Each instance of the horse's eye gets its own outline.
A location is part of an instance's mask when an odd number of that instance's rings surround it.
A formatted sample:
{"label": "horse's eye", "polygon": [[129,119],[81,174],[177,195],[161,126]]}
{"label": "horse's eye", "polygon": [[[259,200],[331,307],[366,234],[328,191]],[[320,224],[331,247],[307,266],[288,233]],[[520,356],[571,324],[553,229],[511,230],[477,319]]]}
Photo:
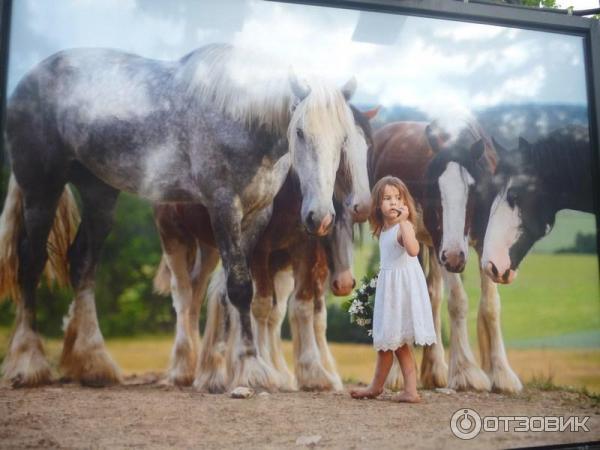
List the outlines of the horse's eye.
{"label": "horse's eye", "polygon": [[304,134],[302,129],[301,128],[297,128],[296,133],[299,139],[304,139]]}

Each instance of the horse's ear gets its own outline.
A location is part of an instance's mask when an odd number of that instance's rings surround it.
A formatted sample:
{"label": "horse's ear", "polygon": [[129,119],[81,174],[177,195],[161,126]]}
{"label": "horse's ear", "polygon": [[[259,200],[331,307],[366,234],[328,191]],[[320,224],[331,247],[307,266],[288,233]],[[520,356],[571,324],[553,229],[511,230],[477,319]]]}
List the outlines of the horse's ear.
{"label": "horse's ear", "polygon": [[350,80],[347,81],[341,89],[343,95],[347,102],[351,99],[355,92],[357,88],[357,82],[356,77],[353,76]]}
{"label": "horse's ear", "polygon": [[518,147],[520,151],[525,151],[530,149],[531,147],[531,145],[527,140],[520,136],[519,139],[518,143]]}
{"label": "horse's ear", "polygon": [[376,117],[379,112],[381,109],[381,105],[379,105],[374,108],[370,110],[361,113],[369,120],[371,120]]}
{"label": "horse's ear", "polygon": [[431,148],[434,153],[439,153],[440,149],[438,138],[438,134],[432,130],[434,129],[430,123],[426,128],[425,131],[426,136],[428,141]]}
{"label": "horse's ear", "polygon": [[292,91],[295,96],[300,101],[304,100],[310,93],[311,91],[310,87],[300,82],[291,68],[288,77],[289,81]]}
{"label": "horse's ear", "polygon": [[485,149],[485,144],[483,139],[480,139],[472,145],[470,149],[471,156],[474,161],[478,161],[481,157],[482,156]]}

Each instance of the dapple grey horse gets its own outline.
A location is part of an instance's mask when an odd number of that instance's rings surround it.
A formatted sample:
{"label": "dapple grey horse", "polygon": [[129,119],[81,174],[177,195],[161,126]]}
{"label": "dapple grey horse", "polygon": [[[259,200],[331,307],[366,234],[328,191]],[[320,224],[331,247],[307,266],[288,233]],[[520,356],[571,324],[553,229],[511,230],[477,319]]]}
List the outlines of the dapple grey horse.
{"label": "dapple grey horse", "polygon": [[227,294],[240,315],[243,349],[238,356],[246,371],[260,373],[266,370],[257,360],[250,319],[252,285],[247,259],[271,214],[272,202],[290,169],[299,176],[302,195],[302,223],[311,234],[326,235],[334,221],[333,194],[335,177],[343,152],[353,183],[353,194],[348,200],[350,209],[361,215],[369,206],[368,183],[360,168],[366,165],[354,147],[361,144],[347,101],[357,86],[353,79],[341,89],[314,77],[301,81],[286,70],[277,70],[269,58],[227,45],[214,44],[199,49],[174,62],[157,61],[109,49],[79,49],[62,51],[41,62],[20,81],[8,103],[6,132],[14,178],[3,213],[2,249],[18,249],[10,255],[0,254],[0,265],[5,273],[15,273],[0,289],[0,293],[17,292],[17,323],[3,367],[4,376],[14,384],[28,386],[49,382],[50,373],[35,326],[35,291],[48,256],[47,241],[66,183],[71,182],[81,194],[82,219],[74,241],[68,250],[69,278],[75,292],[66,329],[61,365],[65,376],[90,384],[108,384],[120,381],[120,372],[106,351],[96,318],[94,290],[96,269],[102,245],[111,228],[114,208],[120,190],[134,193],[153,202],[191,202],[204,204],[209,212],[211,224],[226,273]]}

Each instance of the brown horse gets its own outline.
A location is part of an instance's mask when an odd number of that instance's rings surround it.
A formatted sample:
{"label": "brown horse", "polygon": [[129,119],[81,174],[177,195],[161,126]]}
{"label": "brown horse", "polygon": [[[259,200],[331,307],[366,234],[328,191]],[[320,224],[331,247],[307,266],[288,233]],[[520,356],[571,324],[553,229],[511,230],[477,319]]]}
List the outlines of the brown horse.
{"label": "brown horse", "polygon": [[[273,218],[264,233],[250,263],[255,289],[252,308],[257,340],[258,353],[267,364],[271,364],[279,374],[278,386],[255,383],[261,387],[291,390],[296,389],[296,382],[287,367],[280,345],[280,330],[290,297],[290,319],[294,349],[295,370],[299,388],[304,389],[342,389],[342,384],[326,341],[326,310],[324,302],[327,279],[331,270],[330,286],[335,295],[347,295],[355,284],[351,271],[352,243],[352,218],[336,204],[336,221],[331,235],[323,238],[311,238],[302,230],[298,221],[298,183],[289,178],[275,200]],[[209,287],[207,320],[195,385],[197,389],[212,392],[221,392],[229,386],[244,384],[244,379],[237,374],[234,354],[238,349],[236,340],[239,318],[226,300],[224,279],[220,270]]]}
{"label": "brown horse", "polygon": [[[478,316],[478,335],[483,372],[477,365],[469,344],[467,328],[468,301],[459,273],[463,271],[467,260],[468,246],[474,246],[481,260],[484,233],[494,194],[491,181],[496,165],[496,153],[492,142],[478,123],[470,116],[456,115],[453,121],[436,120],[430,124],[419,122],[400,122],[387,125],[375,133],[373,151],[369,153],[369,174],[371,185],[384,176],[391,175],[399,177],[406,183],[415,199],[423,219],[417,231],[417,237],[429,251],[427,280],[431,299],[438,344],[424,348],[421,375],[422,384],[427,387],[448,386],[455,389],[496,390],[507,392],[518,392],[523,386],[510,367],[506,355],[500,327],[500,305],[497,286],[481,271],[481,295]],[[442,276],[450,292],[448,305],[450,318],[450,356],[449,373],[446,365],[441,338],[440,306],[443,294]]]}
{"label": "brown horse", "polygon": [[[326,342],[326,309],[324,305],[324,286],[331,270],[331,290],[337,295],[347,295],[355,284],[351,271],[352,221],[367,219],[351,213],[338,203],[336,207],[336,222],[331,236],[312,239],[305,232],[300,221],[301,195],[299,182],[290,174],[274,201],[272,219],[260,238],[250,260],[250,268],[255,288],[252,310],[257,333],[258,356],[265,369],[262,376],[252,378],[234,358],[230,359],[230,372],[226,375],[223,355],[226,344],[225,330],[217,318],[226,319],[230,325],[237,312],[228,310],[226,301],[209,306],[203,349],[197,369],[199,312],[209,277],[218,262],[218,254],[213,242],[213,233],[206,210],[200,204],[174,205],[155,205],[155,216],[163,247],[163,261],[154,282],[158,292],[171,292],[177,316],[177,327],[168,380],[178,385],[194,384],[199,390],[222,391],[230,384],[258,386],[272,390],[279,388],[294,389],[296,384],[287,367],[280,346],[280,328],[291,292],[296,286],[291,315],[298,382],[301,388],[341,389],[341,382]],[[373,143],[368,120],[376,114],[376,110],[362,114],[352,108],[357,127],[368,145]],[[349,186],[343,173],[337,172],[336,195],[343,196]],[[212,297],[225,299],[223,287],[217,283],[221,280],[217,275]]]}

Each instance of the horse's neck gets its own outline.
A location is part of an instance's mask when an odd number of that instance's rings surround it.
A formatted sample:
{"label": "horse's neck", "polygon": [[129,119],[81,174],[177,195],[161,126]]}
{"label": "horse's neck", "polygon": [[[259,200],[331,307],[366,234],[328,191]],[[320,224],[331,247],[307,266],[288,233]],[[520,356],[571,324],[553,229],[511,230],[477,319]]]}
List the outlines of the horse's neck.
{"label": "horse's neck", "polygon": [[589,143],[579,142],[572,145],[554,145],[550,140],[545,140],[532,147],[532,162],[538,171],[538,174],[542,180],[544,185],[554,198],[553,207],[558,211],[564,209],[572,209],[587,212],[593,212],[592,187],[590,168],[590,154]]}

